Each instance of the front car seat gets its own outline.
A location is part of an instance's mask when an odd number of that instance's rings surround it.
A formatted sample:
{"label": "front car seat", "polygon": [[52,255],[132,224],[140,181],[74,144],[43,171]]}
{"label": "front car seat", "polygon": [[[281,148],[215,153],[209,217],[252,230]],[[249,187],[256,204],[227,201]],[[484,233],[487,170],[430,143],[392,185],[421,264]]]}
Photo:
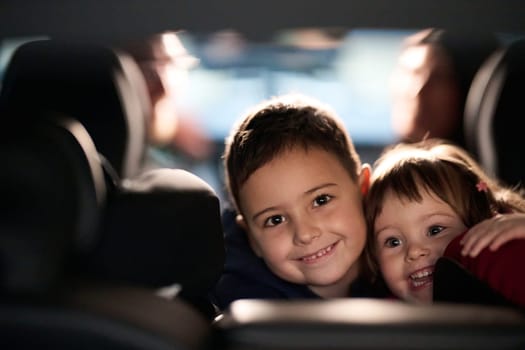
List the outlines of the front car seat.
{"label": "front car seat", "polygon": [[145,82],[138,66],[130,56],[101,45],[55,40],[50,39],[27,42],[16,49],[6,69],[0,94],[0,105],[5,112],[27,110],[30,116],[40,117],[42,111],[52,111],[67,115],[80,121],[87,130],[101,155],[108,161],[119,177],[123,178],[137,175],[141,169],[147,141],[146,127],[151,113],[151,105]]}
{"label": "front car seat", "polygon": [[512,186],[525,185],[525,164],[522,160],[522,140],[525,127],[524,109],[525,87],[525,40],[521,39],[511,43],[505,48],[493,54],[479,70],[472,84],[467,100],[465,112],[465,128],[467,148],[478,160],[488,174],[501,180],[506,184]]}

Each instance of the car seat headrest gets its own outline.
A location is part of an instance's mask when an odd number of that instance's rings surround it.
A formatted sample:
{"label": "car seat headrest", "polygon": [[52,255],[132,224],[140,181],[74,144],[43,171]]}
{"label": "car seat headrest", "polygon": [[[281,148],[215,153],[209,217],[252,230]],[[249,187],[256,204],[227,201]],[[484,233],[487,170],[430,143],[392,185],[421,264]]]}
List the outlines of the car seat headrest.
{"label": "car seat headrest", "polygon": [[109,203],[101,243],[89,263],[88,270],[97,277],[142,285],[156,288],[179,284],[186,294],[205,295],[218,279],[222,271],[225,255],[218,197],[211,187],[204,181],[192,173],[177,169],[153,169],[134,179],[125,181],[122,188],[116,193]]}
{"label": "car seat headrest", "polygon": [[3,86],[0,96],[0,105],[5,109],[13,111],[28,110],[39,116],[39,111],[51,111],[66,114],[80,121],[89,132],[98,150],[110,163],[120,176],[124,177],[136,175],[141,165],[145,150],[147,134],[146,129],[151,107],[145,82],[138,66],[130,56],[107,47],[90,44],[51,40],[38,40],[23,44],[16,49],[5,72]]}
{"label": "car seat headrest", "polygon": [[56,286],[65,272],[66,259],[84,254],[95,245],[106,194],[102,168],[97,162],[97,153],[86,131],[78,121],[61,118],[54,120],[36,120],[32,123],[24,123],[26,115],[13,115],[8,117],[17,121],[5,124],[0,132],[1,143],[0,154],[3,164],[0,174],[0,290],[9,293],[37,293],[44,292]]}

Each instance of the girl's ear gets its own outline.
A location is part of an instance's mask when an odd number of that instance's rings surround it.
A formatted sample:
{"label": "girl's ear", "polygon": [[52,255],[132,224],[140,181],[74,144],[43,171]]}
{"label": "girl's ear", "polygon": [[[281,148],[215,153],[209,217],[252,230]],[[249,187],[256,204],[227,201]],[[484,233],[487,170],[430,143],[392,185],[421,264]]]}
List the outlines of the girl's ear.
{"label": "girl's ear", "polygon": [[367,193],[370,185],[371,167],[368,163],[364,163],[361,168],[360,176],[359,179],[359,183],[362,195],[366,196]]}

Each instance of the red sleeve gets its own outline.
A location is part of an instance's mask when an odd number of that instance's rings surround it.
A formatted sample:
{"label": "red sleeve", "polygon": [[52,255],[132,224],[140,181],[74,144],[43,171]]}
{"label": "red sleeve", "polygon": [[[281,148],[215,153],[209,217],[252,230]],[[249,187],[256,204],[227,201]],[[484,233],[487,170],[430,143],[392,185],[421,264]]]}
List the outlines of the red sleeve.
{"label": "red sleeve", "polygon": [[443,255],[456,261],[478,278],[486,283],[493,289],[497,291],[510,301],[525,308],[525,239],[518,239],[507,242],[496,251],[492,252],[487,248],[482,251],[477,257],[473,258],[461,255],[461,251],[462,247],[459,242],[465,234],[462,234],[454,239],[448,246]]}

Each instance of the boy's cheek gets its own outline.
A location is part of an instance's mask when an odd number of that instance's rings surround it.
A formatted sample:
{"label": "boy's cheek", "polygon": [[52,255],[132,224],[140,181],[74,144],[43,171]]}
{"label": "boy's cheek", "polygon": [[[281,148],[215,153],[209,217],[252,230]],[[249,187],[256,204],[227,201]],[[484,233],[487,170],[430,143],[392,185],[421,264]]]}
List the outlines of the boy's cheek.
{"label": "boy's cheek", "polygon": [[247,232],[247,235],[250,246],[254,252],[258,257],[263,257],[263,253],[258,241],[254,238],[252,233],[251,232]]}
{"label": "boy's cheek", "polygon": [[254,230],[250,228],[249,224],[247,222],[241,214],[238,214],[235,219],[238,226],[240,226],[246,233],[250,247],[258,257],[262,257],[262,250],[257,240],[254,236]]}

